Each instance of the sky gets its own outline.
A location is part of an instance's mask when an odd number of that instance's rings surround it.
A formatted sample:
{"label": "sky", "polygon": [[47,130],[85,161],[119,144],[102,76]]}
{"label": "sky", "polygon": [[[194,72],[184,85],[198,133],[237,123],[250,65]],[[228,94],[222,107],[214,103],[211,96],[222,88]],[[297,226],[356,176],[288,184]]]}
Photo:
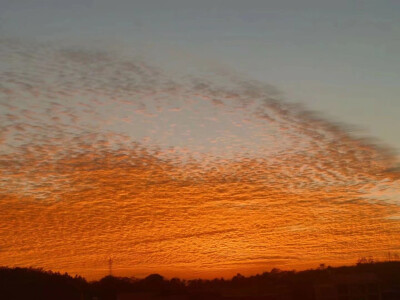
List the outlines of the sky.
{"label": "sky", "polygon": [[316,267],[321,263],[334,265],[351,264],[361,257],[387,258],[388,252],[400,253],[400,187],[399,150],[400,107],[398,78],[400,74],[400,5],[395,1],[211,1],[3,1],[0,9],[0,266],[30,266],[82,275],[91,280],[108,274],[108,258],[113,257],[113,275],[142,277],[152,273],[189,278],[229,277],[237,273],[253,274],[274,268],[297,269]]}

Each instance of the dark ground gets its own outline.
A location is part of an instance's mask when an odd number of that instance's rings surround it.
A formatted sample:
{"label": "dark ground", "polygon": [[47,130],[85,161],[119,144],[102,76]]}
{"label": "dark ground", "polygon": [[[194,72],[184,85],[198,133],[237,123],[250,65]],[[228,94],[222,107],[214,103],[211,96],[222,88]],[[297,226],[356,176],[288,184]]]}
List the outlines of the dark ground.
{"label": "dark ground", "polygon": [[239,274],[229,280],[220,279],[208,280],[183,280],[176,278],[168,280],[157,274],[153,274],[143,279],[126,278],[107,276],[98,281],[88,282],[82,277],[50,272],[31,268],[0,268],[0,299],[15,300],[24,299],[51,300],[86,300],[90,299],[107,300],[162,299],[230,299],[300,300],[339,299],[348,300],[352,299],[369,300],[400,300],[400,261],[374,263],[366,262],[348,267],[326,267],[298,272],[292,271],[282,271],[277,269],[250,277],[245,277]]}

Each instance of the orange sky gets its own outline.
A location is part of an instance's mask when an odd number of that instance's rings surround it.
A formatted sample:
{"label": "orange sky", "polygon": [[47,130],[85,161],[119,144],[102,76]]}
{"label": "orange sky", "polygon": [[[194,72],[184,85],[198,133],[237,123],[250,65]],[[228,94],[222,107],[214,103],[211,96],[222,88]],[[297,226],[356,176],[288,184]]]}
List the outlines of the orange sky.
{"label": "orange sky", "polygon": [[189,278],[231,276],[237,273],[252,274],[276,267],[284,269],[315,267],[322,263],[336,265],[353,263],[362,256],[384,259],[388,252],[400,252],[399,174],[395,154],[373,141],[354,137],[345,126],[325,119],[298,106],[288,104],[269,86],[242,78],[235,74],[211,74],[204,76],[171,77],[163,71],[138,60],[124,58],[115,53],[4,40],[0,54],[7,58],[1,78],[0,111],[1,115],[0,162],[0,266],[30,266],[82,275],[90,279],[107,275],[107,258],[113,256],[113,273],[119,276],[145,276],[152,273]]}

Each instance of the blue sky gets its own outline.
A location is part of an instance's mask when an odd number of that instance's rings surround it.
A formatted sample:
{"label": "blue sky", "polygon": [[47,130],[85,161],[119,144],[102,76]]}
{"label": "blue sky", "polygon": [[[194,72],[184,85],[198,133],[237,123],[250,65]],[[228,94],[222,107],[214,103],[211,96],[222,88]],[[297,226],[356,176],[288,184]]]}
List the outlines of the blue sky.
{"label": "blue sky", "polygon": [[398,82],[400,75],[400,5],[398,1],[235,1],[100,1],[4,1],[0,2],[0,35],[11,37],[28,37],[41,40],[67,41],[105,44],[123,48],[128,52],[151,55],[162,62],[174,61],[174,67],[185,71],[190,64],[220,65],[277,87],[288,101],[304,103],[312,110],[318,110],[335,121],[354,125],[356,133],[375,137],[400,150],[400,140],[397,130],[400,126],[400,86]]}
{"label": "blue sky", "polygon": [[[324,263],[335,265],[352,264],[360,257],[384,259],[388,252],[398,252],[400,206],[398,157],[379,143],[383,143],[399,151],[400,76],[400,5],[394,1],[116,1],[2,1],[0,5],[0,238],[0,265],[30,266],[98,278],[107,274],[107,259],[113,255],[115,275],[145,276],[156,270],[163,275],[217,277],[261,272],[274,267],[304,269]],[[362,135],[377,140],[360,139]]]}

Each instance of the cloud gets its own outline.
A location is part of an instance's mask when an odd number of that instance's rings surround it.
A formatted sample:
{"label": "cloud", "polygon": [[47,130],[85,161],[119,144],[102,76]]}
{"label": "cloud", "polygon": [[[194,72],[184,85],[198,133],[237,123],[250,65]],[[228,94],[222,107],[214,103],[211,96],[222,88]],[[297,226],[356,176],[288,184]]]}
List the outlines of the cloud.
{"label": "cloud", "polygon": [[116,258],[116,268],[146,273],[156,269],[168,274],[190,270],[207,275],[230,269],[256,265],[259,272],[271,266],[294,268],[318,265],[322,260],[326,263],[349,263],[361,256],[379,256],[400,246],[395,242],[400,224],[393,216],[400,214],[397,198],[400,179],[395,154],[372,140],[361,139],[352,135],[346,126],[332,122],[299,106],[285,103],[273,87],[227,74],[210,74],[209,78],[173,77],[142,61],[130,60],[111,52],[77,48],[65,49],[56,46],[4,40],[0,53],[8,58],[2,74],[1,106],[0,193],[0,235],[2,242],[0,265],[36,266],[94,277],[103,275],[107,257],[112,253]]}

